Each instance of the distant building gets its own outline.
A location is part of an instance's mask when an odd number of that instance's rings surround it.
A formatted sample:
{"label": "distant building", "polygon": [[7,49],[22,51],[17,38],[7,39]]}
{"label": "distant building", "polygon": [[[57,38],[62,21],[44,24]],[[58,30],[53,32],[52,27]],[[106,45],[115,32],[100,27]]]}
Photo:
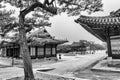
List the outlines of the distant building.
{"label": "distant building", "polygon": [[[40,29],[28,35],[27,36],[28,47],[29,49],[30,55],[32,59],[38,58],[51,57],[56,57],[57,53],[57,46],[58,44],[62,44],[68,41],[66,40],[61,40],[53,39],[51,35],[44,29]],[[16,42],[18,41],[14,41],[14,42],[5,43],[2,47],[3,53],[4,51],[4,56],[10,57],[21,58],[20,49],[20,47],[18,43]]]}
{"label": "distant building", "polygon": [[85,54],[86,53],[87,45],[86,47],[85,43],[78,42],[74,42],[69,46],[71,46],[71,50],[79,54]]}

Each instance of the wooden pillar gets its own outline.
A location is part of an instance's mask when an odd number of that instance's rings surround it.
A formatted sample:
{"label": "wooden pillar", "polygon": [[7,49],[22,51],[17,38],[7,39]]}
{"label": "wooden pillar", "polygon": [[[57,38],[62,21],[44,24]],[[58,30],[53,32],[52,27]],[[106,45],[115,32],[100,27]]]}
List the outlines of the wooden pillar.
{"label": "wooden pillar", "polygon": [[55,45],[55,55],[57,58],[57,45]]}
{"label": "wooden pillar", "polygon": [[107,32],[107,37],[106,35],[107,43],[107,47],[108,53],[108,57],[112,57],[112,53],[111,44],[109,32],[110,33],[109,28],[108,27]]}
{"label": "wooden pillar", "polygon": [[106,30],[106,34],[107,46],[108,55],[107,60],[108,66],[112,65],[112,51],[111,46],[110,33],[110,29],[108,27]]}
{"label": "wooden pillar", "polygon": [[11,51],[9,46],[8,49],[9,57],[11,57],[11,53],[10,55]]}
{"label": "wooden pillar", "polygon": [[20,46],[18,46],[18,51],[17,51],[19,54],[19,58],[21,58],[20,50]]}
{"label": "wooden pillar", "polygon": [[44,45],[44,57],[46,57],[46,45]]}
{"label": "wooden pillar", "polygon": [[52,48],[53,46],[51,44],[51,56],[53,56],[53,55],[52,52],[53,54]]}
{"label": "wooden pillar", "polygon": [[29,46],[28,45],[29,53],[31,53],[31,47]]}
{"label": "wooden pillar", "polygon": [[15,46],[14,50],[15,52],[13,53],[15,53],[15,57],[18,58],[17,54],[18,55],[19,55],[16,51],[17,51]]}
{"label": "wooden pillar", "polygon": [[12,56],[14,59],[15,55],[15,51],[13,50],[15,50],[13,46],[11,49],[12,50],[12,54],[13,54]]}
{"label": "wooden pillar", "polygon": [[14,63],[14,61],[15,53],[13,45],[11,48],[12,59],[12,63],[11,63],[13,67]]}
{"label": "wooden pillar", "polygon": [[36,45],[35,50],[35,57],[38,58],[38,49],[37,51],[38,47]]}

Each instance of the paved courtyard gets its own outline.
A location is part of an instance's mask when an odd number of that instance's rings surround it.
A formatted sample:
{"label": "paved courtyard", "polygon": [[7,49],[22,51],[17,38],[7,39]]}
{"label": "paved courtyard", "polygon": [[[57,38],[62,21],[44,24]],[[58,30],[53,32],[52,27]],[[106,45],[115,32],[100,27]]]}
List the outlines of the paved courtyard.
{"label": "paved courtyard", "polygon": [[[47,71],[47,73],[49,73],[62,75],[69,76],[67,77],[72,76],[73,76],[73,72],[77,71],[78,70],[83,70],[87,68],[93,64],[97,61],[98,61],[106,57],[107,55],[103,52],[97,52],[94,54],[79,55],[73,56],[66,56],[62,55],[62,59],[58,61],[44,61],[44,60],[39,62],[39,61],[33,63],[33,69],[35,74],[36,72],[36,70],[48,69],[54,69],[50,71]],[[10,64],[11,66],[11,61],[8,59],[3,60],[3,58],[0,58],[0,65],[8,65],[8,67],[2,68],[1,66],[0,71],[0,79],[7,79],[15,77],[23,76],[23,68],[13,67],[9,67]]]}

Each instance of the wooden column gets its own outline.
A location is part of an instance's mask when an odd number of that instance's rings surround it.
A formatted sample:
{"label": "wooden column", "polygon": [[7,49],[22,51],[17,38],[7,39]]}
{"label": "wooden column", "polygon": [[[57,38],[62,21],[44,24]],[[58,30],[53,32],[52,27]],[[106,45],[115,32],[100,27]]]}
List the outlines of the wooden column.
{"label": "wooden column", "polygon": [[52,47],[53,47],[51,44],[51,58],[53,55]]}
{"label": "wooden column", "polygon": [[57,58],[57,45],[55,45],[55,55]]}
{"label": "wooden column", "polygon": [[17,51],[19,54],[19,58],[21,58],[20,50],[20,46],[18,46],[18,51]]}
{"label": "wooden column", "polygon": [[35,57],[38,58],[38,49],[37,51],[38,47],[36,45],[35,48]]}
{"label": "wooden column", "polygon": [[29,46],[28,49],[29,49],[29,53],[31,53],[31,46]]}
{"label": "wooden column", "polygon": [[46,57],[46,45],[44,45],[44,57]]}
{"label": "wooden column", "polygon": [[107,47],[108,53],[108,57],[112,57],[112,51],[111,46],[110,35],[109,34],[110,32],[109,27],[106,32],[107,32],[106,38],[107,40]]}
{"label": "wooden column", "polygon": [[15,53],[14,49],[15,50],[13,46],[11,48],[12,60],[12,67],[14,64]]}
{"label": "wooden column", "polygon": [[11,49],[12,50],[12,54],[13,54],[12,56],[14,59],[15,55],[15,50],[13,46]]}

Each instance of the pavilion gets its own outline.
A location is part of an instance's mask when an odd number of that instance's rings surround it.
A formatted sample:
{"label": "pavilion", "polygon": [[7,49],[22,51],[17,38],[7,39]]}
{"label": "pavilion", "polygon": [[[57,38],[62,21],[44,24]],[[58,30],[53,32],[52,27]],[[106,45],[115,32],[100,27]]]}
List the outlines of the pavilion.
{"label": "pavilion", "polygon": [[[52,57],[56,57],[57,55],[57,45],[62,44],[69,41],[65,40],[54,39],[50,34],[49,34],[45,28],[41,29],[39,29],[35,31],[30,34],[26,35],[27,37],[27,44],[29,49],[30,55],[32,59],[38,58],[42,58],[47,57],[45,58]],[[12,41],[11,39],[11,42],[5,43],[3,44],[2,48],[4,52],[4,55],[8,57],[10,57],[21,58],[20,49],[20,45],[19,45],[17,40]]]}
{"label": "pavilion", "polygon": [[[111,13],[109,16],[103,16],[99,17],[91,16],[93,17],[89,16],[85,16],[81,15],[76,21],[75,19],[75,22],[80,24],[82,27],[95,36],[104,42],[108,43],[107,44],[108,57],[112,59],[120,59],[120,51],[119,53],[120,49],[119,49],[120,47],[120,42],[119,44],[120,38],[120,9],[116,11]],[[116,51],[117,51],[117,53],[113,52]],[[117,48],[118,50],[116,50]]]}
{"label": "pavilion", "polygon": [[85,54],[87,49],[87,46],[84,44],[86,43],[74,42],[69,46],[73,49],[71,50],[75,52],[78,54]]}

